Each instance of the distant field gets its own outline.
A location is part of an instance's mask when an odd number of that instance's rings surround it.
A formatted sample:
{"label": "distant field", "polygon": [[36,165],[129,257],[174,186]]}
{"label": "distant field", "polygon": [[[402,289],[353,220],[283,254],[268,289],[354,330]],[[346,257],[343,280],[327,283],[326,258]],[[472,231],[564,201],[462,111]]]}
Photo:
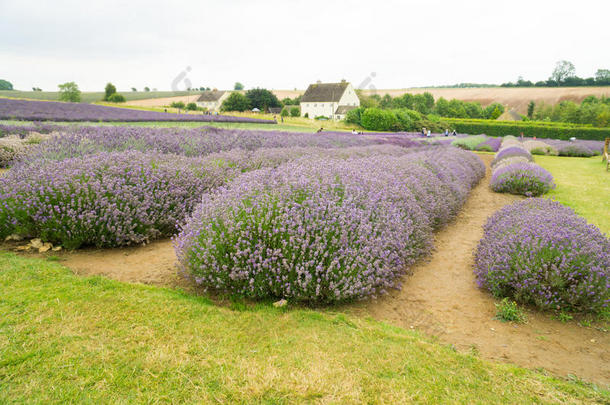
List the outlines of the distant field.
{"label": "distant field", "polygon": [[[146,92],[119,91],[120,94],[124,95],[127,101],[153,99],[181,96],[187,96],[191,93],[191,97],[197,97],[199,93],[183,91],[168,91]],[[19,98],[40,100],[59,101],[59,92],[45,92],[6,90],[0,90],[0,97]],[[83,102],[89,103],[101,101],[104,95],[104,92],[83,92],[81,96]],[[145,103],[143,106],[147,106]]]}
{"label": "distant field", "polygon": [[[478,102],[485,106],[493,102],[498,102],[521,114],[527,114],[527,104],[533,99],[536,103],[544,102],[550,104],[555,104],[561,101],[568,100],[579,102],[589,95],[602,96],[610,96],[610,87],[571,87],[549,88],[513,88],[492,87],[488,88],[419,88],[363,90],[364,95],[377,94],[382,95],[389,94],[394,97],[407,93],[419,94],[425,92],[431,92],[436,99],[443,97],[447,99],[457,99]],[[127,104],[149,107],[168,105],[173,101],[180,101],[187,102],[194,101],[195,96],[176,95],[172,97],[164,96],[168,98],[150,97],[148,99],[132,98],[133,102]],[[288,97],[293,98],[303,94],[305,90],[271,90],[280,99]]]}
{"label": "distant field", "polygon": [[364,90],[363,94],[373,94],[373,92],[382,96],[388,94],[394,97],[405,93],[420,94],[426,92],[430,92],[436,99],[443,97],[446,99],[455,99],[478,102],[485,106],[493,102],[498,102],[521,114],[527,114],[527,104],[533,99],[536,103],[543,102],[549,104],[554,104],[566,100],[577,102],[581,102],[584,98],[590,95],[598,96],[610,96],[610,87],[573,87],[539,88],[532,87],[528,88],[513,88],[492,87],[488,88],[428,88],[406,89],[390,89]]}

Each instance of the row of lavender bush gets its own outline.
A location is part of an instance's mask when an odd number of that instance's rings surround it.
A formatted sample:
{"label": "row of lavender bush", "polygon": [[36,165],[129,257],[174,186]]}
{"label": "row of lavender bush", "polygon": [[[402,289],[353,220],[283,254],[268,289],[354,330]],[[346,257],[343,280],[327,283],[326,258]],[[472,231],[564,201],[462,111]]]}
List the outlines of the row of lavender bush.
{"label": "row of lavender bush", "polygon": [[552,175],[547,171],[533,162],[533,158],[530,152],[522,146],[514,144],[510,144],[511,146],[501,148],[494,158],[491,164],[492,170],[491,188],[496,192],[500,192],[524,195],[529,197],[542,195],[555,187]]}
{"label": "row of lavender bush", "polygon": [[432,246],[432,230],[446,223],[462,205],[469,190],[484,176],[484,166],[479,158],[472,153],[449,147],[432,147],[403,156],[375,156],[349,160],[307,158],[294,161],[273,169],[264,169],[246,173],[219,190],[203,194],[202,202],[184,225],[175,241],[176,252],[182,267],[199,284],[208,289],[221,290],[247,297],[260,298],[272,297],[314,302],[333,302],[378,295],[397,285],[397,280],[416,259],[429,252]]}
{"label": "row of lavender bush", "polygon": [[28,237],[37,237],[68,248],[77,248],[84,245],[118,246],[144,242],[160,236],[168,236],[175,233],[177,223],[183,221],[199,201],[204,192],[227,182],[245,171],[266,167],[273,167],[305,155],[344,158],[374,155],[402,155],[410,150],[398,146],[378,145],[377,146],[334,149],[296,147],[276,149],[261,148],[255,151],[236,149],[200,157],[189,157],[152,151],[143,152],[134,150],[104,152],[60,160],[42,159],[28,161],[14,167],[0,179],[0,237],[16,234]]}
{"label": "row of lavender bush", "polygon": [[176,114],[105,106],[81,103],[69,103],[45,101],[39,101],[21,100],[0,98],[0,120],[55,121],[128,122],[161,121],[183,121],[206,122],[236,122],[270,124],[275,124],[275,121],[243,117],[216,115],[190,114]]}
{"label": "row of lavender bush", "polygon": [[551,200],[539,198],[529,198],[503,208],[490,218],[484,228],[484,236],[477,249],[475,271],[479,285],[489,290],[498,297],[510,297],[520,303],[534,305],[542,309],[591,312],[608,312],[610,300],[610,240],[595,227],[576,215],[571,209]]}
{"label": "row of lavender bush", "polygon": [[57,160],[105,152],[136,150],[147,152],[153,151],[193,157],[199,157],[212,153],[236,149],[253,150],[261,148],[275,148],[299,146],[305,147],[335,148],[390,143],[406,147],[423,145],[409,138],[396,135],[355,135],[339,132],[328,132],[320,134],[309,134],[275,131],[226,129],[204,127],[192,129],[176,128],[155,128],[120,126],[86,126],[84,127],[66,127],[59,135],[52,138],[30,153],[26,163],[43,160]]}

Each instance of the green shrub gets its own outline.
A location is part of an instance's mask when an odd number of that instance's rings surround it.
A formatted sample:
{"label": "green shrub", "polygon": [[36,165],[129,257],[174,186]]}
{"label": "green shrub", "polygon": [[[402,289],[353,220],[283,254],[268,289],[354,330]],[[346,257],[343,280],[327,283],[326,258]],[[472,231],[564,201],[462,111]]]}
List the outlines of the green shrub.
{"label": "green shrub", "polygon": [[580,126],[572,124],[560,123],[528,121],[527,122],[517,121],[497,121],[477,119],[468,119],[446,118],[445,120],[455,129],[460,133],[478,134],[484,133],[490,136],[500,136],[513,135],[522,133],[528,137],[546,138],[568,140],[572,137],[580,139],[603,140],[607,137],[610,137],[610,128],[598,128],[587,126]]}
{"label": "green shrub", "polygon": [[388,131],[393,130],[400,124],[394,112],[380,109],[376,108],[369,108],[364,111],[361,115],[361,124],[365,129],[375,131]]}
{"label": "green shrub", "polygon": [[543,148],[534,148],[530,150],[530,153],[533,155],[545,155],[547,154],[545,149]]}
{"label": "green shrub", "polygon": [[125,97],[123,95],[116,93],[114,93],[108,97],[107,101],[114,103],[121,103],[126,101]]}
{"label": "green shrub", "polygon": [[185,108],[185,103],[181,101],[177,102],[172,102],[170,105],[170,107],[174,108],[183,109]]}
{"label": "green shrub", "polygon": [[300,111],[299,107],[292,107],[290,110],[290,116],[293,117],[298,117],[300,115]]}
{"label": "green shrub", "polygon": [[351,110],[347,112],[345,121],[348,123],[356,124],[357,125],[361,125],[361,114],[367,109],[363,107],[358,107],[358,108]]}
{"label": "green shrub", "polygon": [[281,111],[280,115],[282,116],[280,117],[288,117],[289,115],[288,107],[284,107]]}
{"label": "green shrub", "polygon": [[196,103],[192,102],[191,102],[187,104],[185,108],[190,111],[196,111],[198,108]]}

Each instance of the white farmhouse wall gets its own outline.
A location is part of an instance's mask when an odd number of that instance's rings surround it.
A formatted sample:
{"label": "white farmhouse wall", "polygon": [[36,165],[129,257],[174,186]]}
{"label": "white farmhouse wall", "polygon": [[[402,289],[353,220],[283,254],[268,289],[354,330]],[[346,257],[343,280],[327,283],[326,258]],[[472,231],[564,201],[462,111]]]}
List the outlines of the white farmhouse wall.
{"label": "white farmhouse wall", "polygon": [[307,113],[309,118],[314,118],[318,116],[325,116],[329,118],[333,116],[339,104],[335,102],[301,102],[301,115],[303,116]]}
{"label": "white farmhouse wall", "polygon": [[338,104],[338,105],[347,106],[354,106],[359,107],[360,105],[360,101],[353,87],[350,82],[346,88]]}

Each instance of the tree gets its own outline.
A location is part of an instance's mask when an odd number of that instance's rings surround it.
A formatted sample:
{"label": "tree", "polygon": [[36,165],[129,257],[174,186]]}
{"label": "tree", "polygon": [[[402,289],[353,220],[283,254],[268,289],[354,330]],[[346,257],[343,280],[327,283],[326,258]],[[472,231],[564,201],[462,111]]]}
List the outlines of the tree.
{"label": "tree", "polygon": [[66,82],[58,85],[59,89],[59,94],[60,92],[59,98],[61,101],[76,102],[81,102],[81,92],[78,87],[78,85],[74,82]]}
{"label": "tree", "polygon": [[131,88],[132,92],[137,92],[137,89],[134,87]]}
{"label": "tree", "polygon": [[557,62],[554,70],[550,78],[552,80],[558,83],[559,86],[566,79],[575,76],[575,67],[571,62],[564,60]]}
{"label": "tree", "polygon": [[13,90],[13,86],[12,83],[2,79],[0,79],[0,90]]}
{"label": "tree", "polygon": [[144,91],[146,92],[150,92],[150,88],[148,87],[144,87]]}
{"label": "tree", "polygon": [[533,119],[533,116],[535,108],[535,102],[532,100],[531,100],[528,105],[527,112],[527,116],[529,119]]}
{"label": "tree", "polygon": [[292,108],[291,106],[290,113],[291,117],[298,117],[300,114],[300,110],[298,106],[293,106]]}
{"label": "tree", "polygon": [[610,70],[608,69],[598,69],[596,72],[595,77],[595,81],[599,84],[606,85],[610,85]]}
{"label": "tree", "polygon": [[107,84],[105,87],[105,94],[103,100],[108,102],[111,95],[116,93],[116,87],[111,83],[107,83]]}
{"label": "tree", "polygon": [[284,107],[281,111],[280,115],[282,116],[280,117],[288,117],[289,115],[290,114],[288,108],[290,107]]}
{"label": "tree", "polygon": [[250,100],[246,96],[242,94],[237,92],[232,92],[223,102],[221,106],[221,111],[245,111],[250,109]]}
{"label": "tree", "polygon": [[245,95],[248,99],[250,103],[250,108],[257,108],[262,111],[266,111],[270,108],[274,107],[281,107],[281,104],[277,97],[270,91],[266,89],[262,88],[256,88],[247,91]]}
{"label": "tree", "polygon": [[170,107],[180,109],[184,109],[185,107],[185,103],[181,101],[177,101],[179,102],[172,102],[170,105]]}
{"label": "tree", "polygon": [[196,111],[197,109],[197,104],[194,102],[190,102],[185,106],[186,110],[192,111]]}
{"label": "tree", "polygon": [[244,85],[242,83],[238,82],[237,81],[234,85],[234,90],[238,90],[239,91],[244,89]]}

